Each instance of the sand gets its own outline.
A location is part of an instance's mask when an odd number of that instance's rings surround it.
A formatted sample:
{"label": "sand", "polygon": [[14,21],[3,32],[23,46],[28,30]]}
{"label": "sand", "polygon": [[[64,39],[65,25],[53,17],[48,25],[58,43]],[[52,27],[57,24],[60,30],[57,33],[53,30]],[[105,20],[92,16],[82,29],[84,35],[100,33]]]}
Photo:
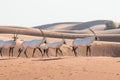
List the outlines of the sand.
{"label": "sand", "polygon": [[7,57],[0,58],[0,80],[119,80],[120,78],[120,58],[104,57],[73,57],[66,56],[62,57],[58,57],[42,58],[27,58],[29,59],[23,58],[10,58],[10,59]]}
{"label": "sand", "polygon": [[[120,49],[120,43],[118,42],[113,42],[99,41],[95,41],[92,46],[91,48],[92,52],[92,56],[90,57],[85,57],[85,47],[79,47],[77,51],[78,53],[78,57],[75,57],[71,49],[72,39],[66,39],[67,41],[67,45],[63,45],[61,48],[63,52],[64,56],[53,57],[55,56],[55,50],[50,50],[49,55],[51,57],[47,58],[45,55],[43,59],[38,51],[36,51],[35,56],[35,58],[31,58],[32,53],[33,49],[28,49],[27,53],[29,57],[30,58],[25,58],[24,54],[22,52],[21,57],[17,58],[16,57],[18,54],[18,49],[20,48],[21,40],[41,39],[41,37],[36,37],[35,35],[39,35],[34,33],[34,36],[27,36],[28,35],[33,35],[34,32],[32,28],[29,29],[30,31],[27,32],[28,29],[23,28],[22,27],[21,31],[26,32],[27,35],[18,35],[19,39],[17,41],[14,52],[14,56],[13,58],[9,58],[8,55],[8,49],[3,49],[3,57],[0,57],[0,80],[120,80],[120,53],[119,55]],[[3,40],[10,40],[13,35],[9,34],[0,34],[0,39]],[[2,27],[1,26],[0,31],[5,33],[6,32],[13,31],[13,32],[18,28],[6,28]],[[61,40],[61,38],[57,38],[57,40],[54,35],[53,38],[47,37],[48,42],[59,41]],[[115,39],[111,41],[119,40],[120,37],[118,35],[117,38],[109,37],[105,37],[108,39]],[[111,35],[114,36],[116,36],[116,34]],[[51,32],[51,36],[53,35]]]}

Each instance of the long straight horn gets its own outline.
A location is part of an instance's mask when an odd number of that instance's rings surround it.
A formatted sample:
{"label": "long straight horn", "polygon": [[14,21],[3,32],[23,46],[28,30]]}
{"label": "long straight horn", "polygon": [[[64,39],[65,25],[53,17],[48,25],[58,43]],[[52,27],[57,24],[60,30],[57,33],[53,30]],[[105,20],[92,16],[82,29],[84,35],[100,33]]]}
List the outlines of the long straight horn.
{"label": "long straight horn", "polygon": [[95,36],[97,37],[96,33],[90,28],[89,29],[94,35]]}
{"label": "long straight horn", "polygon": [[88,29],[94,34],[95,38],[95,40],[100,40],[94,31],[90,28]]}
{"label": "long straight horn", "polygon": [[44,38],[45,38],[44,32],[40,29],[39,29],[41,32]]}
{"label": "long straight horn", "polygon": [[17,30],[18,31],[17,29],[16,31],[16,36],[15,36],[17,39],[18,34]]}
{"label": "long straight horn", "polygon": [[63,34],[61,32],[62,39],[64,39]]}
{"label": "long straight horn", "polygon": [[15,37],[19,36],[18,35],[17,33]]}
{"label": "long straight horn", "polygon": [[63,44],[66,44],[66,42],[62,33],[61,33]]}
{"label": "long straight horn", "polygon": [[13,37],[15,37],[15,32],[14,35]]}

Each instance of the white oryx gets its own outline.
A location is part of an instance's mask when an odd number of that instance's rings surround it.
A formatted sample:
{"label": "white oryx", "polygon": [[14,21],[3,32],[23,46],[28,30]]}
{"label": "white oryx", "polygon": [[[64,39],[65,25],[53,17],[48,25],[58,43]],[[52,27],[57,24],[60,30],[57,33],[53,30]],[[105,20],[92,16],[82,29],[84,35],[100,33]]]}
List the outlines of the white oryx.
{"label": "white oryx", "polygon": [[37,39],[24,41],[22,42],[21,47],[18,51],[18,53],[19,53],[17,57],[19,57],[23,50],[24,50],[24,53],[26,57],[28,57],[26,53],[27,49],[28,48],[32,48],[33,50],[34,48],[32,57],[34,57],[34,54],[37,48],[41,53],[43,57],[42,50],[41,51],[40,47],[43,43],[47,43],[46,38],[42,30],[40,28],[41,33],[43,36],[43,38],[41,39]]}
{"label": "white oryx", "polygon": [[72,45],[72,49],[74,52],[75,56],[77,56],[77,54],[76,49],[80,46],[86,46],[87,47],[86,50],[86,56],[91,56],[91,44],[96,40],[98,40],[98,37],[97,37],[95,32],[90,28],[88,29],[95,35],[88,37],[82,38],[78,38],[74,39]]}
{"label": "white oryx", "polygon": [[13,38],[12,36],[13,40],[0,40],[0,53],[2,58],[2,49],[5,48],[9,48],[9,56],[10,58],[10,53],[12,53],[12,58],[13,56],[13,54],[14,48],[16,44],[16,42],[18,38],[18,36],[17,38],[18,34],[14,34]]}
{"label": "white oryx", "polygon": [[45,53],[48,57],[48,52],[49,48],[57,49],[56,50],[56,57],[59,49],[59,51],[60,51],[63,56],[62,50],[60,48],[63,44],[67,44],[66,43],[65,39],[60,40],[62,41],[56,42],[52,42],[45,44],[44,55]]}

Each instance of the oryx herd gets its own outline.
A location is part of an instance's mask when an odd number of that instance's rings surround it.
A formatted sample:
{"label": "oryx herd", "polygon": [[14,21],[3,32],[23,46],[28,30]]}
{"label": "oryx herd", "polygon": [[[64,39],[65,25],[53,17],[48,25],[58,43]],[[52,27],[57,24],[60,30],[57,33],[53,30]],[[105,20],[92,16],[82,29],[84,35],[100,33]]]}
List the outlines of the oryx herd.
{"label": "oryx herd", "polygon": [[[33,56],[34,58],[34,54],[36,50],[37,49],[38,49],[42,55],[42,57],[46,54],[49,58],[48,52],[50,47],[51,48],[54,48],[56,51],[56,57],[58,53],[58,50],[61,54],[62,56],[63,54],[63,53],[61,49],[60,49],[63,44],[66,44],[66,40],[63,38],[62,37],[61,41],[57,42],[50,42],[48,43],[46,39],[46,36],[45,36],[43,31],[40,29],[38,30],[40,30],[43,37],[42,39],[25,40],[24,41],[23,40],[20,46],[20,49],[18,51],[18,56],[16,57],[20,57],[20,56],[22,52],[24,53],[27,59],[28,56],[26,52],[28,48],[32,48],[33,50],[32,58]],[[73,39],[72,44],[72,51],[73,51],[75,56],[77,56],[77,52],[76,51],[79,46],[86,46],[86,56],[91,56],[91,44],[96,40],[98,40],[98,38],[95,32],[90,28],[89,29],[94,35],[87,37],[83,38],[79,38]],[[13,58],[13,54],[17,39],[18,39],[18,34],[14,34],[13,39],[11,40],[0,40],[0,54],[2,58],[2,49],[5,48],[9,48],[9,58],[11,55],[12,52],[12,56]],[[43,44],[45,44],[45,46],[43,50],[39,47]]]}

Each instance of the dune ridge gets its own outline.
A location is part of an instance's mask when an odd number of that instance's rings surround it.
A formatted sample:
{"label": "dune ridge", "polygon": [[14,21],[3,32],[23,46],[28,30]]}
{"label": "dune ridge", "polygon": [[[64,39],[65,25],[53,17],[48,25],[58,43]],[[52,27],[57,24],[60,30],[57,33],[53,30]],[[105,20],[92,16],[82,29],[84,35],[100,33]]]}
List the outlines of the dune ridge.
{"label": "dune ridge", "polygon": [[[39,29],[33,28],[20,28],[22,29],[18,28],[6,27],[0,27],[0,33],[5,34],[15,34],[17,30],[17,34],[34,36],[42,36],[42,35]],[[45,30],[43,30],[46,37],[57,38],[62,38],[63,37],[67,39],[81,38],[93,35],[90,31],[87,30],[87,33],[85,34],[86,33],[82,34],[84,33],[80,34],[80,32],[76,31],[77,32],[67,33],[60,32]],[[101,41],[109,41],[116,42],[120,42],[120,34],[102,34],[98,32],[97,33],[98,38],[99,37]],[[119,32],[119,29],[116,31]],[[112,30],[109,31],[112,32]]]}
{"label": "dune ridge", "polygon": [[[49,24],[40,26],[36,26],[33,28],[38,28],[50,30],[51,29],[55,30],[56,29],[57,30],[81,30],[85,29],[89,27],[92,27],[98,25],[103,25],[104,23],[104,25],[111,20],[93,20],[95,21],[81,22],[76,22],[78,23],[74,22],[70,22],[72,23],[68,22],[68,24],[67,22],[63,23],[57,23]],[[57,28],[61,26],[58,25],[62,25],[60,24],[65,25],[66,24],[66,27],[61,29]],[[76,25],[67,26],[71,24],[75,24]],[[55,29],[54,29],[54,28],[55,28]]]}
{"label": "dune ridge", "polygon": [[[41,54],[38,50],[36,50],[34,59],[31,57],[33,52],[33,49],[28,48],[27,53],[27,55],[30,57],[26,59],[24,53],[21,53],[21,55],[18,59],[16,56],[18,55],[18,50],[21,46],[22,41],[26,40],[37,39],[41,39],[42,35],[39,29],[33,28],[27,28],[9,27],[1,26],[0,29],[0,40],[8,40],[12,39],[14,33],[18,33],[19,38],[15,47],[14,53],[14,57],[8,57],[8,55],[9,49],[5,48],[4,47],[2,51],[3,53],[3,57],[0,57],[0,80],[97,80],[119,80],[120,78],[120,53],[120,34],[99,34],[97,35],[100,37],[100,41],[95,41],[92,45],[91,50],[92,56],[90,57],[86,57],[86,47],[80,47],[77,49],[78,57],[75,57],[72,51],[71,47],[73,39],[76,38],[81,37],[81,38],[94,35],[87,31],[87,28],[85,29],[86,33],[79,33],[80,30],[69,33],[59,32],[55,30],[53,31],[47,30],[43,30],[47,39],[48,42],[60,41],[63,36],[66,39],[67,45],[63,45],[61,48],[62,51],[64,56],[58,55],[58,57],[55,57],[55,50],[50,48],[49,53],[48,53],[50,57],[46,57],[46,54],[43,58]],[[104,27],[104,25],[102,29],[97,29],[98,31],[102,31]],[[44,49],[44,45],[42,45],[41,47],[42,51]],[[62,29],[65,27],[64,25]],[[111,29],[110,32],[111,33]]]}

